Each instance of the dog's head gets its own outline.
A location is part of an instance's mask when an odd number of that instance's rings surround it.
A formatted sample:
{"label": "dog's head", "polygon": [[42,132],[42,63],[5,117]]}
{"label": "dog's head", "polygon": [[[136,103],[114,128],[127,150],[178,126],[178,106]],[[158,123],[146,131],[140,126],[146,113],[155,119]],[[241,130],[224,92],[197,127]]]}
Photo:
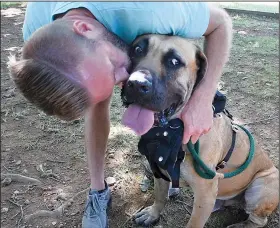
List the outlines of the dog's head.
{"label": "dog's head", "polygon": [[124,86],[122,92],[122,99],[125,105],[136,104],[145,109],[152,110],[155,114],[157,120],[164,117],[168,120],[182,109],[190,97],[194,88],[203,78],[207,68],[207,59],[198,46],[183,38],[174,36],[158,35],[144,35],[137,38],[132,44],[130,52],[130,56],[132,63],[131,74]]}

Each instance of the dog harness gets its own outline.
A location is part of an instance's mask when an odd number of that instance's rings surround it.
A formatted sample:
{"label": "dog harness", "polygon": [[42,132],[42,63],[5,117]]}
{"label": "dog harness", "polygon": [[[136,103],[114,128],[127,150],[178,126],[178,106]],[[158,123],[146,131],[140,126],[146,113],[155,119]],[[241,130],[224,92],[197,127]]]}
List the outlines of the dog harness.
{"label": "dog harness", "polygon": [[166,170],[169,175],[171,179],[173,188],[179,188],[180,168],[180,164],[184,159],[185,153],[182,149],[183,127],[183,122],[179,119],[173,119],[168,122],[165,126],[159,127],[154,127],[140,138],[138,145],[138,149],[141,154],[145,155],[150,165],[151,169],[153,173],[156,178],[161,178],[165,180],[170,182],[170,179],[163,174],[162,173],[159,168]]}
{"label": "dog harness", "polygon": [[[164,125],[155,126],[151,129],[146,134],[142,135],[138,144],[138,149],[141,154],[145,155],[149,163],[155,178],[161,178],[172,183],[173,188],[179,188],[180,169],[180,165],[185,156],[185,151],[182,150],[182,142],[184,127],[182,120],[178,119],[172,119]],[[207,167],[199,157],[199,141],[194,145],[189,141],[187,146],[194,160],[194,167],[197,173],[202,177],[208,179],[212,179],[216,174],[216,172]],[[225,109],[226,101],[226,96],[218,91],[217,90],[213,103],[214,118],[219,113],[223,112],[233,121],[232,115]],[[231,177],[243,171],[249,164],[252,159],[254,152],[254,142],[248,130],[241,126],[240,127],[248,134],[251,146],[249,155],[244,164],[235,171],[224,175],[225,179]],[[225,157],[216,167],[216,170],[224,168],[227,162],[230,158],[234,149],[236,138],[236,133],[237,129],[236,125],[232,125],[232,142],[230,148]],[[161,172],[160,169],[166,170],[169,176],[169,178]]]}

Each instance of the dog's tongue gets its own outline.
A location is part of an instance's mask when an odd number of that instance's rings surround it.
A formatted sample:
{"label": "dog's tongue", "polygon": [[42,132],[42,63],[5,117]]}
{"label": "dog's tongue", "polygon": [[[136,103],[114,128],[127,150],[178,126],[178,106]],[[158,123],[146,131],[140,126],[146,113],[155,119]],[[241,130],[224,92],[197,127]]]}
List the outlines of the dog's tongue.
{"label": "dog's tongue", "polygon": [[122,124],[132,129],[136,134],[141,135],[142,135],[149,131],[153,125],[154,121],[154,112],[134,104],[132,104],[127,108],[123,116],[122,120]]}

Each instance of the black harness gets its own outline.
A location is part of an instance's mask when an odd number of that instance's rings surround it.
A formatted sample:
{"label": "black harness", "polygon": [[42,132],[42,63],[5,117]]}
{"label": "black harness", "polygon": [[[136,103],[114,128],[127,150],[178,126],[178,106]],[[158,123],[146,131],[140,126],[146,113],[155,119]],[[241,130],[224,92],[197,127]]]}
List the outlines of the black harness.
{"label": "black harness", "polygon": [[[213,103],[214,117],[219,113],[223,112],[225,114],[233,121],[233,117],[228,111],[225,107],[226,105],[226,96],[220,92],[218,91],[217,90],[213,101]],[[225,157],[222,161],[217,164],[216,169],[216,170],[224,168],[227,162],[230,158],[234,149],[236,138],[236,127],[235,129],[233,125],[232,130],[232,141],[231,146]]]}
{"label": "black harness", "polygon": [[162,178],[167,181],[171,180],[162,173],[159,168],[163,169],[167,171],[172,180],[172,187],[175,188],[179,187],[180,169],[180,164],[184,159],[185,155],[185,151],[182,150],[183,124],[183,122],[179,119],[173,119],[168,122],[168,124],[162,127],[154,127],[149,131],[141,137],[138,145],[138,149],[141,154],[145,155],[150,165],[151,169],[153,173],[156,178]]}
{"label": "black harness", "polygon": [[[166,125],[162,126],[156,126],[149,130],[146,134],[142,135],[138,144],[138,149],[141,154],[145,155],[148,161],[155,178],[161,178],[167,181],[172,181],[172,188],[179,188],[180,168],[180,164],[184,159],[185,155],[185,151],[182,150],[182,141],[184,129],[184,125],[181,119],[171,119]],[[213,105],[214,115],[215,116],[219,113],[224,112],[232,120],[232,115],[225,109],[226,101],[226,96],[221,93],[218,90],[213,101]],[[223,160],[217,165],[216,170],[223,168],[226,163],[230,158],[234,148],[236,136],[236,133],[233,128],[232,142],[231,146],[227,154]],[[171,180],[159,170],[161,169],[166,170],[171,179]]]}

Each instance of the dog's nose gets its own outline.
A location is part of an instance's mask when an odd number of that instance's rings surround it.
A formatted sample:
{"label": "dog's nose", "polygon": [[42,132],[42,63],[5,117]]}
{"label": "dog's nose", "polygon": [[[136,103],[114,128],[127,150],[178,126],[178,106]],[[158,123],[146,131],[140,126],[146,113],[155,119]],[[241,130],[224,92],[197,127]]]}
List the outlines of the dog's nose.
{"label": "dog's nose", "polygon": [[136,71],[130,76],[127,82],[128,89],[142,94],[147,94],[151,92],[152,88],[152,80],[150,74],[146,74],[145,72],[140,71]]}

